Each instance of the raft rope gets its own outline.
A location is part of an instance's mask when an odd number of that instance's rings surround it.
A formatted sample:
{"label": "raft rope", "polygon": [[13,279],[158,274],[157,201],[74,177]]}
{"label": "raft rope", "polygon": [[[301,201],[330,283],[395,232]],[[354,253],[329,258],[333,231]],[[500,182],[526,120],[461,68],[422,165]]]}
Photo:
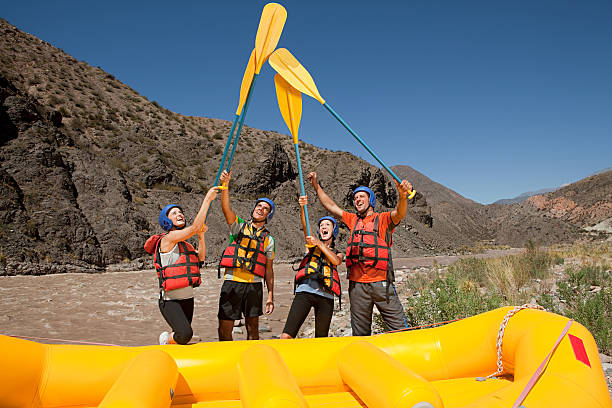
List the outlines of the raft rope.
{"label": "raft rope", "polygon": [[523,304],[525,305],[515,307],[510,311],[506,314],[500,325],[497,336],[496,349],[497,347],[497,371],[487,376],[486,378],[489,379],[501,374],[503,371],[503,364],[502,360],[503,356],[502,350],[503,336],[508,323],[511,317],[520,311],[526,309],[530,309],[545,310],[542,306],[535,304]]}
{"label": "raft rope", "polygon": [[10,337],[26,339],[38,340],[49,341],[69,343],[82,344],[89,345],[110,346],[114,346],[119,347],[119,345],[113,344],[104,343],[90,342],[75,340],[70,340],[50,338],[39,337],[25,336],[6,334],[2,334]]}
{"label": "raft rope", "polygon": [[413,330],[429,327],[443,325],[461,320],[465,319],[463,318],[458,318],[456,319],[438,322],[417,326],[415,326],[399,329],[386,332],[384,333],[394,333]]}

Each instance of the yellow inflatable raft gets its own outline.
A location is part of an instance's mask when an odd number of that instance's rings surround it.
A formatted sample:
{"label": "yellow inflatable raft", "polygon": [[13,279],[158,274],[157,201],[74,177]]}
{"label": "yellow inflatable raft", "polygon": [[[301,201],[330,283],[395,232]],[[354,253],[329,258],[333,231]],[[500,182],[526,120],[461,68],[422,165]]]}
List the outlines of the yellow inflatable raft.
{"label": "yellow inflatable raft", "polygon": [[[204,343],[188,346],[175,345],[136,347],[49,345],[0,336],[1,379],[0,384],[0,407],[7,407],[385,407],[436,408],[466,407],[607,408],[612,407],[594,340],[584,327],[563,317],[538,310],[502,308],[437,328],[361,337],[285,340],[241,341],[230,343]],[[500,333],[500,323],[513,312],[504,331]],[[485,378],[498,370],[498,353],[502,374],[494,378]],[[541,365],[541,377],[533,376]],[[516,401],[522,393],[525,400]]]}

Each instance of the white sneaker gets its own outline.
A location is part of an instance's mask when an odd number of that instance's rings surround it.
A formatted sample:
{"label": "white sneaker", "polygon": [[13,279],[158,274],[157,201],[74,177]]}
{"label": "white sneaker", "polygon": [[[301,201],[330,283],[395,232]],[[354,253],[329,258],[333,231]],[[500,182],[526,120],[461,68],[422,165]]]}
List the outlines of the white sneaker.
{"label": "white sneaker", "polygon": [[167,331],[165,331],[161,333],[159,337],[159,344],[162,345],[167,345],[169,340],[170,333]]}

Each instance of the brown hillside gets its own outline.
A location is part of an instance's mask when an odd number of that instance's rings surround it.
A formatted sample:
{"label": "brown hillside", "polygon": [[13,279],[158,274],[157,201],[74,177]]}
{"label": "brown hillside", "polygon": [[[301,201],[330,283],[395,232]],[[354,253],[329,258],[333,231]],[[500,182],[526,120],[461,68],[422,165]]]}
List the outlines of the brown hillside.
{"label": "brown hillside", "polygon": [[540,213],[552,218],[560,219],[582,227],[590,227],[612,217],[612,170],[604,173],[591,176],[562,188],[554,192],[530,197],[527,202]]}
{"label": "brown hillside", "polygon": [[[137,267],[149,261],[141,247],[148,236],[159,231],[156,220],[161,207],[170,202],[180,202],[192,218],[205,192],[213,183],[230,125],[227,121],[178,115],[145,98],[104,71],[77,60],[64,52],[0,20],[0,158],[0,218],[2,222],[0,252],[0,273],[47,273],[86,269],[99,270],[110,264],[125,262],[127,267]],[[277,202],[278,212],[270,228],[277,239],[277,257],[289,260],[299,255],[303,248],[301,233],[298,229],[296,171],[291,139],[285,135],[244,127],[233,168],[232,204],[240,215],[250,212],[253,199],[265,194]],[[370,185],[376,192],[382,209],[394,206],[397,198],[394,185],[379,169],[347,153],[329,151],[302,143],[304,172],[317,170],[325,187],[339,204],[349,206],[350,190],[360,184]],[[426,206],[424,199],[410,209],[414,213],[395,235],[396,254],[424,254],[434,251],[435,240],[422,240],[411,225],[421,223],[420,214]],[[210,231],[207,237],[209,261],[214,262],[227,242],[227,229],[216,203],[208,220]],[[312,220],[325,213],[313,197]]]}

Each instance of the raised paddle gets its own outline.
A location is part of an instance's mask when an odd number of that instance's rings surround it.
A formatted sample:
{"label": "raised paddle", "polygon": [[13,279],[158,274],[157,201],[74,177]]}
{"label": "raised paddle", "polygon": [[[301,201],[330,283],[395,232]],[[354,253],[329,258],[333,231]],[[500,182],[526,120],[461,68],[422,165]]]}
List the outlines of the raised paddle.
{"label": "raised paddle", "polygon": [[[244,107],[241,113],[232,148],[226,167],[226,171],[230,171],[233,159],[238,143],[240,135],[257,78],[263,65],[277,45],[285,23],[287,15],[286,11],[280,4],[274,3],[267,3],[263,10],[256,36],[254,52],[252,54],[254,61],[254,68],[251,81],[247,89],[245,82],[247,72],[245,72],[245,77],[242,84],[240,96],[241,100],[246,94],[246,99],[244,103]],[[242,109],[241,103],[238,110]],[[246,70],[249,71],[249,65]]]}
{"label": "raised paddle", "polygon": [[[278,74],[274,77],[277,99],[282,116],[292,135],[295,149],[299,178],[301,195],[306,196],[304,185],[298,142],[298,133],[302,110],[302,105],[301,92],[297,90],[293,87]],[[304,205],[304,212],[307,237],[311,235],[308,216],[307,205]]]}
{"label": "raised paddle", "polygon": [[229,134],[223,154],[222,158],[215,180],[214,185],[217,185],[226,160],[228,151],[233,139],[234,131],[237,124],[249,92],[255,71],[255,49],[253,49],[246,67],[241,85],[239,101],[234,120],[231,128]]}
{"label": "raised paddle", "polygon": [[[313,79],[309,73],[287,49],[276,49],[269,58],[270,65],[293,87],[299,91],[308,95],[319,101],[356,139],[379,163],[399,184],[401,180],[380,158],[326,102],[319,93]],[[407,198],[413,198],[416,193],[414,188]]]}

